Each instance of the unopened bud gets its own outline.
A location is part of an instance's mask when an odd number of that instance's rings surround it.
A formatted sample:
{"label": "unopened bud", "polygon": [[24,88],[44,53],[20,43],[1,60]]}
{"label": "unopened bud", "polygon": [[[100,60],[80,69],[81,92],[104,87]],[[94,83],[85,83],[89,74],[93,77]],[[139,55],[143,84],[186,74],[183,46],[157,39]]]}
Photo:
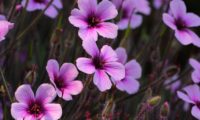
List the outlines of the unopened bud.
{"label": "unopened bud", "polygon": [[169,104],[170,103],[166,102],[161,106],[160,113],[160,115],[163,117],[167,117],[169,115],[170,109]]}
{"label": "unopened bud", "polygon": [[17,12],[22,10],[23,6],[21,4],[17,4],[15,7],[15,9]]}
{"label": "unopened bud", "polygon": [[149,106],[153,107],[157,106],[160,102],[161,101],[161,97],[160,96],[157,96],[150,98],[147,102]]}

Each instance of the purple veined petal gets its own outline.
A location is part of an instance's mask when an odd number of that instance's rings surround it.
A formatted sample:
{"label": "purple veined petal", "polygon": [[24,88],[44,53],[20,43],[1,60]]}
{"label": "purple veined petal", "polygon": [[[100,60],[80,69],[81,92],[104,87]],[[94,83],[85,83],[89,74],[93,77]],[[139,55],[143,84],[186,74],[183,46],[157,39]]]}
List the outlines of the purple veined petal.
{"label": "purple veined petal", "polygon": [[104,66],[104,69],[114,80],[119,81],[125,77],[125,68],[121,63],[115,62],[108,62],[110,63],[106,63]]}
{"label": "purple veined petal", "polygon": [[58,78],[59,72],[59,65],[57,61],[53,59],[50,59],[50,61],[49,59],[46,67],[46,71],[47,69],[48,75],[49,77],[51,82],[54,82],[55,77],[57,76]]}
{"label": "purple veined petal", "polygon": [[95,13],[96,13],[97,4],[97,0],[78,0],[78,6],[81,11],[85,12],[85,14],[90,15],[88,14]]}
{"label": "purple veined petal", "polygon": [[113,3],[107,0],[103,0],[102,3],[101,1],[97,7],[97,14],[99,18],[103,21],[112,19],[116,17],[118,13],[117,9],[116,8],[113,4]]}
{"label": "purple veined petal", "polygon": [[120,8],[122,4],[123,0],[112,0],[112,2],[116,7],[117,9],[121,9]]}
{"label": "purple veined petal", "polygon": [[43,103],[48,103],[52,102],[55,98],[56,96],[56,92],[54,87],[50,84],[43,84],[39,86],[36,92],[36,99],[42,102]]}
{"label": "purple veined petal", "polygon": [[139,90],[139,86],[140,86],[139,82],[131,77],[124,77],[126,78],[122,80],[117,82],[116,87],[121,90],[124,91],[125,91],[129,94],[133,94],[137,92]]}
{"label": "purple veined petal", "polygon": [[112,48],[113,47],[107,46],[109,45],[104,45],[101,49],[100,55],[103,60],[103,61],[108,62],[114,62],[118,60],[118,57],[116,53]]}
{"label": "purple veined petal", "polygon": [[193,13],[187,13],[187,14],[183,16],[184,22],[185,23],[187,27],[196,27],[200,26],[200,17],[197,15]]}
{"label": "purple veined petal", "polygon": [[170,2],[170,9],[174,17],[177,18],[181,17],[182,19],[182,15],[183,17],[186,13],[186,7],[185,3],[181,0],[174,0]]}
{"label": "purple veined petal", "polygon": [[76,60],[76,64],[79,70],[85,73],[89,74],[93,74],[95,71],[95,65],[94,67],[92,59],[86,58],[79,58]]}
{"label": "purple veined petal", "polygon": [[151,11],[151,9],[149,5],[149,1],[147,0],[143,0],[137,1],[139,0],[133,0],[135,7],[136,7],[136,11],[142,13],[146,15],[150,15]]}
{"label": "purple veined petal", "polygon": [[86,40],[88,41],[83,41],[82,46],[84,49],[91,57],[95,57],[99,55],[99,49],[95,41],[93,40]]}
{"label": "purple veined petal", "polygon": [[134,29],[138,27],[142,24],[142,16],[141,15],[133,14],[131,18],[130,25],[132,29]]}
{"label": "purple veined petal", "polygon": [[42,119],[43,120],[57,120],[61,118],[62,114],[62,108],[60,104],[56,104],[53,103],[49,104],[45,104],[44,107],[46,111],[45,110],[45,114]]}
{"label": "purple veined petal", "polygon": [[93,80],[94,83],[98,88],[101,92],[111,89],[112,84],[108,76],[105,72],[106,71],[100,70],[99,70],[95,72]]}
{"label": "purple veined petal", "polygon": [[196,70],[200,71],[200,62],[199,62],[193,58],[190,58],[189,60],[189,64]]}
{"label": "purple veined petal", "polygon": [[44,14],[53,19],[57,17],[58,14],[58,10],[52,5],[50,6],[49,6],[47,10],[46,10]]}
{"label": "purple veined petal", "polygon": [[125,68],[126,76],[130,76],[136,79],[139,79],[140,78],[142,73],[142,69],[139,63],[135,60],[133,60],[129,61],[129,62],[125,64]]}
{"label": "purple veined petal", "polygon": [[184,90],[188,95],[192,101],[200,101],[200,89],[198,85],[194,84],[195,85],[190,85],[184,88]]}
{"label": "purple veined petal", "polygon": [[189,33],[191,32],[187,32],[191,30],[187,29],[184,29],[186,30],[176,30],[175,32],[175,36],[179,42],[183,45],[188,45],[192,43],[193,43],[194,39],[193,41],[193,36]]}
{"label": "purple veined petal", "polygon": [[52,4],[56,7],[56,8],[61,9],[63,8],[62,1],[60,0],[54,0]]}
{"label": "purple veined petal", "polygon": [[14,119],[20,120],[21,118],[21,120],[26,116],[28,115],[27,108],[28,110],[28,105],[24,103],[12,103],[11,108],[11,114]]}
{"label": "purple veined petal", "polygon": [[65,82],[74,80],[78,75],[78,73],[77,69],[74,64],[70,63],[65,63],[61,66],[60,70],[60,74],[58,75],[63,78],[64,81],[65,79]]}
{"label": "purple veined petal", "polygon": [[78,95],[83,89],[83,85],[81,81],[75,80],[77,81],[72,81],[67,84],[67,86],[66,91],[71,94],[74,95]]}
{"label": "purple veined petal", "polygon": [[112,23],[107,22],[103,22],[101,23],[100,23],[98,28],[96,28],[96,32],[97,31],[99,35],[104,36],[102,37],[113,39],[117,37],[118,31],[118,26]]}
{"label": "purple veined petal", "polygon": [[125,48],[120,47],[115,50],[115,51],[118,57],[118,62],[123,63],[121,64],[125,64],[127,60],[127,54]]}
{"label": "purple veined petal", "polygon": [[177,91],[177,96],[181,99],[186,102],[195,104],[194,101],[193,101],[185,94],[183,92]]}
{"label": "purple veined petal", "polygon": [[94,28],[83,28],[85,29],[80,28],[78,32],[79,37],[84,41],[91,40],[97,41],[98,36],[97,33],[96,29]]}
{"label": "purple veined petal", "polygon": [[15,94],[16,99],[18,102],[22,102],[23,103],[28,104],[30,101],[35,100],[33,91],[32,90],[30,85],[26,84],[19,86],[16,91]]}
{"label": "purple veined petal", "polygon": [[86,29],[88,27],[88,23],[85,21],[86,17],[82,11],[77,9],[73,9],[71,12],[71,16],[69,18],[69,22],[75,26],[76,27],[83,28],[81,29]]}
{"label": "purple veined petal", "polygon": [[127,19],[121,19],[117,24],[119,29],[122,30],[126,29],[128,26],[129,20]]}
{"label": "purple veined petal", "polygon": [[169,27],[174,30],[178,29],[177,28],[175,24],[174,25],[175,21],[174,19],[170,14],[164,13],[162,17],[164,23]]}
{"label": "purple veined petal", "polygon": [[193,71],[191,76],[194,83],[200,83],[200,72],[196,70],[194,71]]}
{"label": "purple veined petal", "polygon": [[199,115],[200,111],[200,108],[199,110],[198,106],[193,106],[191,112],[191,113],[195,118],[200,119],[200,113]]}

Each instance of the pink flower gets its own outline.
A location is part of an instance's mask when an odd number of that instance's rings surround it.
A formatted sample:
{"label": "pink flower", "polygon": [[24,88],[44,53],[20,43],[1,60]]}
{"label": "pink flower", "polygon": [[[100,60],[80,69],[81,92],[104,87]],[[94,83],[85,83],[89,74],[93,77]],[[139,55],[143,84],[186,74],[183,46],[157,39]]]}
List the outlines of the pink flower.
{"label": "pink flower", "polygon": [[190,64],[194,69],[191,76],[192,76],[192,79],[194,83],[200,83],[200,63],[196,60],[192,58],[190,58],[189,61]]}
{"label": "pink flower", "polygon": [[180,43],[184,45],[187,45],[192,44],[196,46],[200,47],[200,39],[194,32],[189,29],[191,27],[195,27],[200,26],[200,17],[193,13],[188,13],[186,12],[186,8],[185,3],[181,0],[174,0],[170,2],[170,13],[164,13],[163,16],[163,20],[165,24],[173,30],[175,31],[175,36]]}
{"label": "pink flower", "polygon": [[[32,12],[30,11],[40,10],[44,10],[48,4],[51,0],[29,0],[28,3],[26,10]],[[62,2],[59,0],[54,0],[53,2],[48,8],[45,12],[44,14],[49,17],[51,18],[55,18],[58,14],[58,9],[62,9],[63,5],[62,7]],[[22,4],[23,7],[25,7],[27,0],[22,0],[21,4]]]}
{"label": "pink flower", "polygon": [[54,99],[56,97],[56,93],[54,88],[52,85],[48,84],[44,84],[40,85],[36,92],[36,93],[35,97],[34,94],[32,90],[30,85],[25,84],[18,87],[18,88],[15,93],[16,100],[19,102],[12,103],[11,110],[11,114],[15,120],[34,120],[38,119],[45,120],[58,120],[62,115],[62,109],[60,105],[60,104],[51,103]]}
{"label": "pink flower", "polygon": [[116,52],[109,46],[107,45],[105,45],[99,50],[95,42],[96,41],[89,40],[87,41],[83,41],[83,45],[82,45],[85,50],[92,58],[88,58],[82,57],[77,59],[76,61],[78,69],[83,72],[88,74],[92,74],[94,73],[93,81],[100,91],[104,91],[110,89],[112,85],[112,84],[108,75],[117,80],[120,80],[125,77],[125,69],[123,65],[116,60],[118,60]]}
{"label": "pink flower", "polygon": [[78,72],[76,68],[73,64],[69,63],[64,63],[59,70],[59,65],[57,61],[53,59],[50,59],[47,64],[46,69],[48,73],[51,83],[55,86],[56,90],[57,93],[59,97],[61,97],[65,100],[72,100],[72,95],[77,95],[82,91],[83,87],[83,85],[81,81],[75,80],[74,79],[78,76]]}
{"label": "pink flower", "polygon": [[14,24],[10,22],[7,21],[4,15],[0,15],[0,41],[4,40],[5,38],[5,37],[11,28],[12,29],[14,26]]}
{"label": "pink flower", "polygon": [[126,63],[127,59],[127,54],[125,49],[123,48],[118,48],[117,47],[116,52],[118,56],[118,61],[123,64],[125,65],[125,78],[124,78],[120,80],[113,79],[114,83],[115,83],[117,88],[122,91],[126,91],[128,94],[132,94],[136,93],[139,89],[140,84],[138,84],[140,83],[136,80],[140,78],[142,73],[142,69],[140,65],[136,60],[132,60]]}
{"label": "pink flower", "polygon": [[97,5],[97,0],[78,0],[78,3],[79,9],[73,9],[69,18],[70,23],[79,28],[79,32],[78,33],[80,37],[82,40],[86,40],[91,39],[96,41],[98,37],[97,33],[102,36],[106,38],[110,38],[113,39],[117,37],[117,33],[118,29],[117,25],[114,24],[106,21],[112,19],[116,17],[118,13],[117,10],[114,5],[110,1],[106,0],[104,0],[98,4]]}
{"label": "pink flower", "polygon": [[185,91],[183,92],[178,91],[177,94],[179,98],[188,103],[190,103],[194,105],[192,108],[192,111],[191,112],[194,117],[198,119],[200,119],[200,113],[199,115],[200,111],[200,89],[198,85],[194,84],[195,85],[190,85],[186,87],[183,89]]}

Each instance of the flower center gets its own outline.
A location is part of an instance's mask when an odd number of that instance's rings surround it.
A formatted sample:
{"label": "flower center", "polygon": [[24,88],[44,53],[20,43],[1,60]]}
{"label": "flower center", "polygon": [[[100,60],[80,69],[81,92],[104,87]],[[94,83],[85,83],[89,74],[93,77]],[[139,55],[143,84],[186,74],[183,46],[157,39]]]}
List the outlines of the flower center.
{"label": "flower center", "polygon": [[196,102],[197,107],[200,109],[200,102],[198,102],[200,101]]}
{"label": "flower center", "polygon": [[90,16],[87,21],[90,27],[95,27],[100,23],[100,19],[98,19],[98,18],[94,16]]}
{"label": "flower center", "polygon": [[37,3],[45,3],[46,0],[33,0]]}
{"label": "flower center", "polygon": [[176,25],[178,30],[184,30],[182,29],[186,28],[186,26],[184,22],[180,19],[178,19],[175,21],[175,25]]}
{"label": "flower center", "polygon": [[32,103],[29,108],[29,112],[30,114],[36,116],[34,117],[38,117],[43,113],[43,109],[41,105],[35,102],[36,103]]}
{"label": "flower center", "polygon": [[55,80],[55,84],[57,88],[61,90],[61,89],[65,87],[66,85],[64,81],[61,77],[57,77]]}
{"label": "flower center", "polygon": [[98,57],[94,57],[93,59],[93,63],[96,69],[103,69],[105,62],[100,59],[102,58]]}

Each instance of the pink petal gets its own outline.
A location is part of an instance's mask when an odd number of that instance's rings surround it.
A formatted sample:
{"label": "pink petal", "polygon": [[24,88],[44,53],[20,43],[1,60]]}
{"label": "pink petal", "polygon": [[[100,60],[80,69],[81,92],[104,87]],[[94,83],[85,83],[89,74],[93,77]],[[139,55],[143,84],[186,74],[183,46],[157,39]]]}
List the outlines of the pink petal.
{"label": "pink petal", "polygon": [[109,62],[111,63],[106,63],[104,66],[104,70],[113,78],[117,81],[123,79],[125,76],[125,68],[121,63],[115,62]]}
{"label": "pink petal", "polygon": [[23,103],[12,103],[11,108],[11,114],[14,119],[20,120],[21,118],[21,120],[28,115],[27,108],[28,110],[28,105]]}
{"label": "pink petal", "polygon": [[189,35],[190,35],[192,40],[192,44],[195,46],[200,47],[200,39],[198,35],[192,31],[190,30],[187,31]]}
{"label": "pink petal", "polygon": [[136,8],[136,11],[142,13],[146,15],[149,15],[151,13],[151,9],[149,5],[149,1],[147,0],[143,0],[137,1],[139,0],[133,0],[134,4]]}
{"label": "pink petal", "polygon": [[72,100],[72,98],[71,93],[70,95],[67,91],[66,92],[64,88],[61,92],[59,89],[56,89],[57,95],[67,101]]}
{"label": "pink petal", "polygon": [[189,103],[193,103],[194,105],[194,101],[193,101],[185,94],[183,92],[177,91],[177,93],[178,97],[184,101]]}
{"label": "pink petal", "polygon": [[118,31],[118,26],[112,23],[106,22],[101,23],[98,25],[101,27],[96,28],[96,32],[97,31],[99,35],[104,36],[102,37],[113,39],[117,37]]}
{"label": "pink petal", "polygon": [[200,89],[198,85],[194,84],[195,85],[190,85],[184,88],[184,90],[188,95],[192,101],[200,101]]}
{"label": "pink petal", "polygon": [[16,91],[15,94],[16,100],[23,103],[27,104],[31,101],[35,99],[34,97],[34,93],[33,92],[30,85],[26,84],[19,86]]}
{"label": "pink petal", "polygon": [[194,58],[190,58],[189,60],[189,64],[196,70],[199,70],[200,72],[200,63],[196,60]]}
{"label": "pink petal", "polygon": [[45,107],[46,112],[45,110],[45,114],[43,118],[41,119],[44,120],[57,120],[61,118],[62,114],[62,108],[60,104],[56,104],[50,103],[52,104],[45,104],[44,109]]}
{"label": "pink petal", "polygon": [[200,72],[196,70],[194,71],[193,71],[191,76],[194,83],[200,83]]}
{"label": "pink petal", "polygon": [[73,95],[77,95],[82,91],[83,87],[83,85],[81,81],[72,81],[68,83],[67,86],[67,87],[65,91],[66,91],[71,94]]}
{"label": "pink petal", "polygon": [[193,116],[197,119],[200,119],[200,115],[199,112],[200,114],[200,110],[197,106],[193,106],[191,112]]}
{"label": "pink petal", "polygon": [[100,2],[97,8],[97,14],[100,18],[102,21],[107,20],[109,20],[115,18],[117,16],[118,12],[116,8],[113,4],[113,3],[107,0],[104,0]]}
{"label": "pink petal", "polygon": [[109,45],[105,45],[101,48],[101,52],[100,55],[102,59],[106,62],[111,62],[119,60],[118,59],[118,57],[116,53],[112,48],[113,47],[107,46]]}
{"label": "pink petal", "polygon": [[156,9],[159,9],[162,5],[164,2],[163,1],[165,0],[154,0],[153,4]]}
{"label": "pink petal", "polygon": [[112,2],[116,7],[118,9],[121,7],[123,0],[112,0]]}
{"label": "pink petal", "polygon": [[35,4],[33,0],[28,0],[30,1],[27,0],[22,0],[21,4],[24,8],[26,6],[26,2],[28,1],[28,4],[26,9],[28,10],[26,11],[34,11],[38,9]]}
{"label": "pink petal", "polygon": [[175,18],[178,18],[184,16],[186,13],[186,8],[185,3],[181,0],[174,0],[170,2],[170,9]]}
{"label": "pink petal", "polygon": [[94,84],[96,85],[101,92],[111,89],[112,84],[108,76],[105,72],[106,71],[100,70],[98,71],[96,71],[93,79]]}
{"label": "pink petal", "polygon": [[97,41],[98,36],[96,31],[95,28],[86,28],[82,29],[83,28],[79,29],[78,34],[80,38],[84,41],[91,40]]}
{"label": "pink petal", "polygon": [[99,55],[99,48],[97,46],[96,42],[93,40],[86,40],[88,41],[83,41],[83,44],[82,45],[84,49],[90,56],[94,57],[98,55]]}
{"label": "pink petal", "polygon": [[162,17],[164,23],[169,27],[174,30],[176,30],[177,29],[175,24],[174,23],[175,20],[174,19],[171,15],[164,13]]}
{"label": "pink petal", "polygon": [[49,6],[47,10],[46,10],[44,14],[51,18],[52,18],[52,19],[57,17],[58,13],[57,9],[52,5],[50,6]]}
{"label": "pink petal", "polygon": [[5,39],[5,37],[9,31],[9,30],[13,28],[14,24],[9,22],[5,20],[0,20],[0,41],[1,41]]}
{"label": "pink petal", "polygon": [[193,37],[188,31],[190,30],[186,29],[185,30],[181,30],[180,32],[180,30],[176,30],[175,33],[175,35],[177,39],[180,43],[184,45],[188,45],[192,43],[194,40],[193,41]]}
{"label": "pink petal", "polygon": [[60,0],[54,0],[52,4],[56,7],[56,8],[61,9],[63,8],[62,1]]}
{"label": "pink petal", "polygon": [[59,70],[59,65],[57,61],[53,59],[51,59],[49,60],[48,61],[46,68],[47,71],[50,79],[52,83],[53,81],[54,83],[54,79],[56,78],[53,78],[57,76],[58,78]]}
{"label": "pink petal", "polygon": [[6,17],[5,16],[0,14],[0,20],[6,20]]}
{"label": "pink petal", "polygon": [[60,71],[60,75],[59,76],[63,78],[65,81],[72,81],[73,80],[78,76],[78,72],[74,64],[70,63],[65,63],[61,66]]}
{"label": "pink petal", "polygon": [[132,29],[134,29],[138,27],[142,24],[142,16],[141,15],[133,14],[131,18],[130,25]]}
{"label": "pink petal", "polygon": [[140,84],[139,83],[139,82],[131,77],[126,77],[126,78],[122,80],[117,82],[116,87],[122,91],[126,91],[128,94],[132,94],[136,93],[139,89]]}
{"label": "pink petal", "polygon": [[86,12],[84,13],[89,15],[91,13],[95,13],[96,12],[97,4],[97,0],[78,0],[78,7],[81,9],[79,10]]}
{"label": "pink petal", "polygon": [[195,27],[200,26],[200,17],[197,15],[193,13],[187,13],[184,17],[183,15],[184,23],[187,25],[185,26],[191,27]]}
{"label": "pink petal", "polygon": [[85,20],[86,17],[83,13],[83,12],[77,9],[73,9],[71,13],[71,16],[69,18],[70,23],[74,25],[75,27],[84,28],[84,29],[88,27],[88,25],[86,21]]}
{"label": "pink petal", "polygon": [[123,63],[121,64],[125,64],[127,60],[127,54],[125,49],[121,47],[120,47],[115,50],[115,51],[118,57],[118,62]]}
{"label": "pink petal", "polygon": [[76,64],[79,70],[85,73],[89,74],[93,74],[95,71],[95,66],[93,65],[93,61],[91,59],[87,58],[79,58],[76,60]]}
{"label": "pink petal", "polygon": [[56,92],[54,87],[50,84],[43,84],[39,86],[36,92],[36,99],[42,102],[43,103],[48,103],[52,102],[55,98],[56,96]]}
{"label": "pink petal", "polygon": [[121,19],[117,24],[119,29],[122,30],[126,29],[128,26],[129,20],[127,19]]}
{"label": "pink petal", "polygon": [[142,69],[139,63],[135,60],[133,60],[129,61],[129,62],[125,64],[125,68],[126,76],[130,76],[136,79],[139,79],[140,78],[142,73]]}

